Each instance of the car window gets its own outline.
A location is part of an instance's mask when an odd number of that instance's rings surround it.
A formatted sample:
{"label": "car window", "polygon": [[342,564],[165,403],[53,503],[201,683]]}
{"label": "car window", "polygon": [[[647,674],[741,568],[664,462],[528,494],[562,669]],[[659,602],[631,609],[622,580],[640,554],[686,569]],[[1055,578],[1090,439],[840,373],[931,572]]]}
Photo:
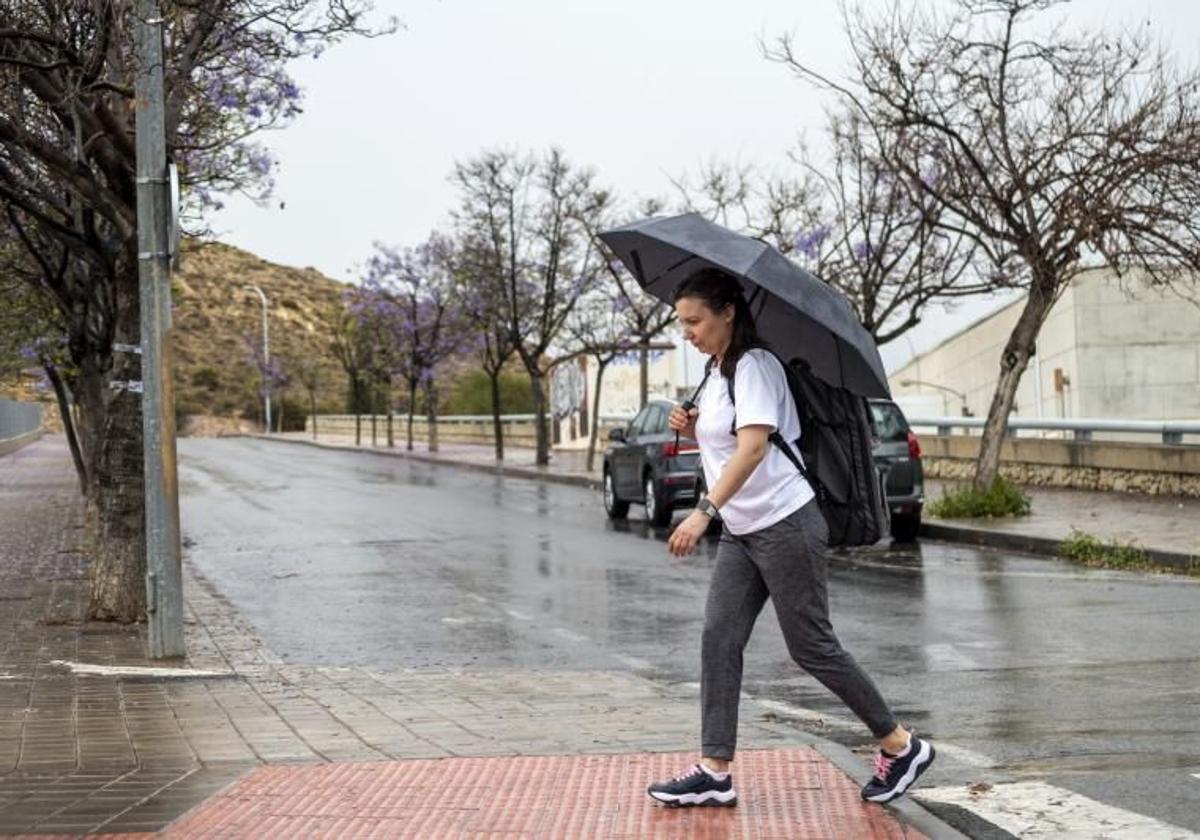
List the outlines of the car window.
{"label": "car window", "polygon": [[879,439],[883,443],[906,441],[909,429],[908,425],[900,409],[892,403],[881,403],[871,402],[870,406]]}
{"label": "car window", "polygon": [[632,437],[640,434],[640,430],[649,412],[650,408],[649,406],[640,411],[630,423],[627,432],[627,437]]}
{"label": "car window", "polygon": [[647,422],[645,434],[664,434],[667,430],[667,413],[662,406],[652,406],[653,410]]}
{"label": "car window", "polygon": [[634,435],[647,435],[655,433],[656,421],[658,411],[658,407],[654,405],[648,405],[643,411],[641,415],[640,422],[635,428]]}

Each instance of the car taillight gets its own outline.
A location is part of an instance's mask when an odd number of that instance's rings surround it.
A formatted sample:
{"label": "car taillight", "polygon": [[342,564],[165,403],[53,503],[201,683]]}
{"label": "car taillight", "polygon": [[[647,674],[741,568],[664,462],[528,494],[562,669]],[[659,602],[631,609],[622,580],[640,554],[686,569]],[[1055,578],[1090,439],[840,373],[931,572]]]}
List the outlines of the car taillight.
{"label": "car taillight", "polygon": [[912,458],[919,458],[921,455],[921,449],[917,436],[910,430],[907,436],[908,447],[909,453]]}
{"label": "car taillight", "polygon": [[698,445],[692,442],[682,442],[677,444],[673,441],[662,443],[661,450],[662,457],[672,458],[682,454],[694,452],[698,451]]}

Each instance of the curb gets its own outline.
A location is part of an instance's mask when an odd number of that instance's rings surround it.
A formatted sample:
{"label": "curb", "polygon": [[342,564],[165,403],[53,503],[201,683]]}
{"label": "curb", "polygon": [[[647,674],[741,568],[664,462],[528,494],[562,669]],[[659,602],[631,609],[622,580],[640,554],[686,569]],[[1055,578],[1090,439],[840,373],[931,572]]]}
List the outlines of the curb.
{"label": "curb", "polygon": [[[911,793],[883,806],[894,813],[901,821],[915,828],[933,840],[970,840],[966,836],[913,799]],[[802,732],[803,737],[811,741],[811,746],[842,772],[861,786],[866,784],[871,777],[862,760],[845,746]]]}
{"label": "curb", "polygon": [[405,450],[383,450],[343,444],[332,444],[316,441],[284,438],[258,434],[236,434],[223,437],[238,437],[305,446],[333,451],[348,451],[385,457],[393,457],[434,464],[455,467],[502,476],[542,480],[554,483],[583,487],[598,491],[602,489],[602,481],[583,475],[554,473],[550,467],[543,469],[467,462],[447,457],[409,452]]}
{"label": "curb", "polygon": [[[1016,551],[1044,556],[1061,557],[1060,550],[1063,541],[1059,539],[971,527],[946,524],[942,521],[931,522],[927,520],[920,523],[919,536],[934,539]],[[1195,565],[1197,558],[1186,554],[1138,546],[1154,564],[1189,570]]]}
{"label": "curb", "polygon": [[46,431],[43,427],[38,429],[12,438],[0,440],[0,456],[2,456],[16,452],[28,445],[40,440]]}

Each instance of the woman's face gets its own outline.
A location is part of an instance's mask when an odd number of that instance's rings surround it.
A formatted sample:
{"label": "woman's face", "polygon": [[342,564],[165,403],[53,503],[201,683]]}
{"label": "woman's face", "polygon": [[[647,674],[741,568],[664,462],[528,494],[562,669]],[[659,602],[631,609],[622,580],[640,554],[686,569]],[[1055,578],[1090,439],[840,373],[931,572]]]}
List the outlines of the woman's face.
{"label": "woman's face", "polygon": [[727,306],[720,312],[714,312],[701,298],[683,297],[676,301],[675,310],[685,338],[700,352],[707,355],[720,355],[728,345],[732,336],[732,324],[734,316],[734,306]]}

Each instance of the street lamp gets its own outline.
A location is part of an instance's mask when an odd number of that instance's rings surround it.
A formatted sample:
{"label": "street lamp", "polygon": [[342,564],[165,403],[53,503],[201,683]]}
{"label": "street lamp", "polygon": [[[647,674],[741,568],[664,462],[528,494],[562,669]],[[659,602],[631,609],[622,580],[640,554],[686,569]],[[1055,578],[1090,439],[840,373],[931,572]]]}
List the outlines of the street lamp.
{"label": "street lamp", "polygon": [[[900,385],[907,387],[912,386],[923,386],[950,393],[958,397],[962,404],[962,416],[970,416],[969,410],[966,404],[966,396],[963,392],[941,385],[925,381],[913,379],[904,379],[900,381]],[[945,396],[943,396],[943,414],[948,416],[948,410]]]}
{"label": "street lamp", "polygon": [[265,431],[269,434],[272,426],[271,419],[270,387],[268,374],[269,360],[268,298],[259,286],[252,284],[248,284],[243,287],[257,293],[262,305],[263,361],[263,369],[262,373],[263,381]]}

